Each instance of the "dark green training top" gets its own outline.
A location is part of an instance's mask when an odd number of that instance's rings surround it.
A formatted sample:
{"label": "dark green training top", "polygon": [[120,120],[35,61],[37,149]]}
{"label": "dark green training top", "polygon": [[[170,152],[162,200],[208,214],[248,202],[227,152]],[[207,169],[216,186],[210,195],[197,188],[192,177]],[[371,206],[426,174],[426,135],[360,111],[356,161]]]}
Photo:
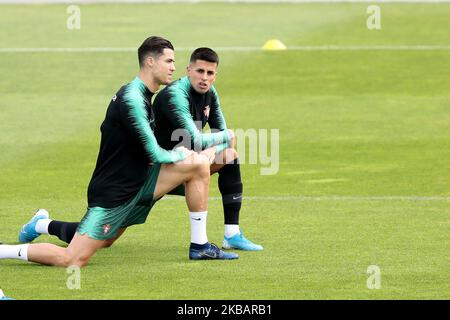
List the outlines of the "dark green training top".
{"label": "dark green training top", "polygon": [[[155,129],[155,135],[160,146],[168,150],[172,149],[175,145],[182,145],[190,149],[198,151],[217,145],[217,152],[221,151],[228,146],[230,139],[228,134],[225,120],[222,113],[218,96],[214,86],[204,94],[200,94],[193,89],[187,76],[186,76],[165,87],[155,98],[153,105],[156,126]],[[208,124],[213,133],[202,133],[202,129]]]}
{"label": "dark green training top", "polygon": [[123,204],[134,196],[144,184],[150,165],[160,163],[173,163],[184,159],[183,153],[179,151],[167,151],[159,146],[153,132],[154,126],[154,118],[151,107],[152,94],[140,78],[136,77],[133,81],[121,88],[112,99],[108,107],[105,119],[101,126],[101,143],[96,165],[93,175],[88,188],[88,207],[96,207],[111,208]]}

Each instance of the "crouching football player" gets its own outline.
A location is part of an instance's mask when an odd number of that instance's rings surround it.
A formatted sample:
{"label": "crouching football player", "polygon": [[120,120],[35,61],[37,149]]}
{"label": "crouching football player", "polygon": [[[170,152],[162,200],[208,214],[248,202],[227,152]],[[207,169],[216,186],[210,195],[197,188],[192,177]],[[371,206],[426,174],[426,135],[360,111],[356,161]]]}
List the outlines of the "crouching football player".
{"label": "crouching football player", "polygon": [[[206,230],[207,205],[210,174],[209,154],[199,154],[182,147],[168,152],[159,146],[153,133],[153,114],[151,108],[151,98],[161,84],[170,84],[172,75],[175,70],[173,46],[169,41],[159,37],[150,37],[144,41],[138,51],[140,69],[139,74],[133,81],[122,87],[112,99],[107,110],[105,119],[101,126],[101,143],[96,165],[88,189],[88,210],[77,227],[76,232],[67,248],[47,243],[14,245],[0,245],[0,259],[18,259],[56,266],[85,266],[98,249],[111,246],[129,226],[144,223],[154,203],[165,194],[181,184],[185,186],[186,202],[190,213],[191,229],[191,241],[189,252],[189,259],[236,259],[239,255],[232,253],[226,253],[208,242]],[[30,242],[41,233],[47,224],[48,214],[45,210],[39,210],[29,223],[24,226],[19,236],[20,242]],[[229,141],[230,137],[221,142]],[[213,147],[210,152],[216,152]]]}

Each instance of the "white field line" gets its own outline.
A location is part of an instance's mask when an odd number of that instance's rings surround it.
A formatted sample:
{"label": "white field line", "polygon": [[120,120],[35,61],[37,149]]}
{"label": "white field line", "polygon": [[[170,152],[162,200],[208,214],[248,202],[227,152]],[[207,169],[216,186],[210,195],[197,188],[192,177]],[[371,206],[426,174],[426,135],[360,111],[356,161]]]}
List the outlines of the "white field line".
{"label": "white field line", "polygon": [[[319,45],[317,46],[289,46],[287,50],[294,51],[435,51],[450,50],[450,45]],[[100,53],[123,52],[136,52],[137,48],[121,47],[97,47],[75,48],[59,48],[44,47],[40,48],[0,48],[0,53],[68,53],[89,53],[96,52]],[[225,46],[221,47],[214,47],[215,50],[220,52],[227,51],[233,52],[252,51],[262,51],[262,47],[252,46]],[[195,49],[194,47],[176,47],[175,51],[189,52]]]}
{"label": "white field line", "polygon": [[372,3],[370,4],[379,3],[449,3],[450,0],[0,0],[0,4],[84,4],[107,3],[270,3],[274,4],[281,3]]}
{"label": "white field line", "polygon": [[[441,202],[450,201],[450,197],[440,196],[244,196],[243,199],[245,201],[249,200],[252,201],[262,201],[266,200],[275,201],[413,201],[411,202],[420,201],[434,201]],[[183,200],[184,202],[184,197],[168,195],[161,200]],[[209,200],[221,200],[221,197],[209,197]]]}

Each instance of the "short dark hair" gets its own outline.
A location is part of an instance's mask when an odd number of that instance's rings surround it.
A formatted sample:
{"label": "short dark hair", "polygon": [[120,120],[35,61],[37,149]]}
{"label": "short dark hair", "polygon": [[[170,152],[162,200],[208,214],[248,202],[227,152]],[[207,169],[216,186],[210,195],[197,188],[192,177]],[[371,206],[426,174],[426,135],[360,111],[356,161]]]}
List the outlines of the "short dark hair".
{"label": "short dark hair", "polygon": [[142,68],[144,65],[144,60],[150,55],[156,58],[163,54],[164,49],[169,49],[174,50],[172,43],[168,40],[161,37],[155,36],[151,36],[144,40],[144,41],[138,49],[138,54],[139,66]]}
{"label": "short dark hair", "polygon": [[219,62],[219,58],[217,53],[213,50],[209,48],[205,47],[203,47],[195,49],[191,55],[190,60],[191,63],[196,61],[197,60],[203,60],[209,62],[216,63],[218,66]]}

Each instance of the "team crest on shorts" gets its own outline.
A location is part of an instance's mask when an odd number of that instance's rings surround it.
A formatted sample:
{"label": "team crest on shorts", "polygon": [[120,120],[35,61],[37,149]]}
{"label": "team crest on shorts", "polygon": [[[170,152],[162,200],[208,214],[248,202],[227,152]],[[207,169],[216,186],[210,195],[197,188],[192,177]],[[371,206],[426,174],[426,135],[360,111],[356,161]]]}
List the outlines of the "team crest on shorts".
{"label": "team crest on shorts", "polygon": [[109,232],[111,228],[110,224],[105,224],[103,227],[103,232],[105,235]]}
{"label": "team crest on shorts", "polygon": [[209,104],[208,106],[205,106],[203,110],[204,114],[206,118],[209,118],[210,108]]}

